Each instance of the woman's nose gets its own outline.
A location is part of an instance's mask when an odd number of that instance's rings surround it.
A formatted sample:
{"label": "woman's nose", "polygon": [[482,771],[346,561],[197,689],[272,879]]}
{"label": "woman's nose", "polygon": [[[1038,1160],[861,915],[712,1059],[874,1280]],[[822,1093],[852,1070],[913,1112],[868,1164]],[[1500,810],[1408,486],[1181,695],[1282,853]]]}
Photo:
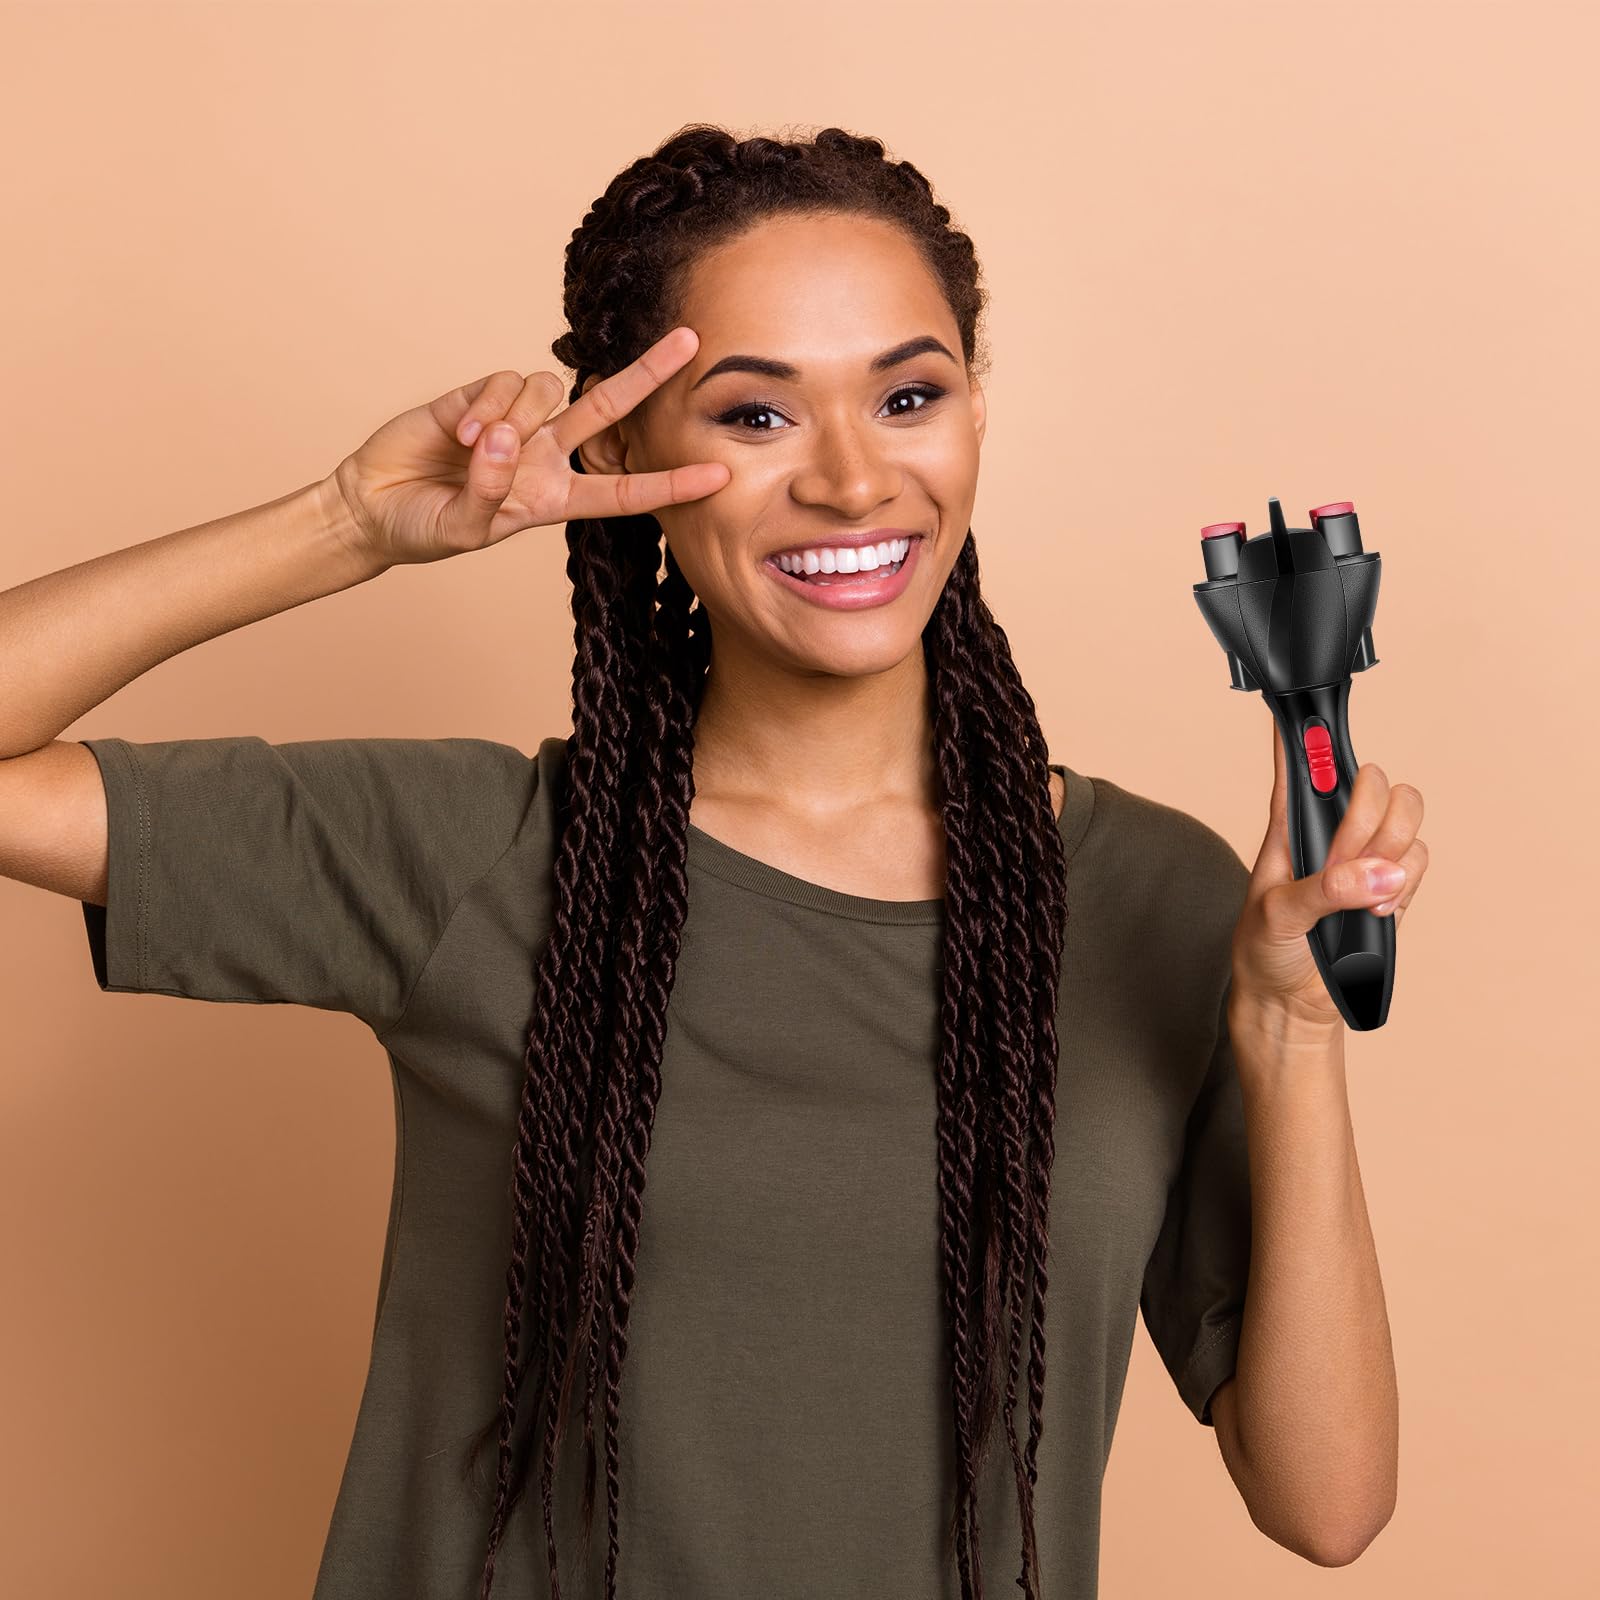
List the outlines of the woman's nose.
{"label": "woman's nose", "polygon": [[813,429],[811,449],[795,470],[790,493],[801,503],[835,507],[843,517],[859,517],[898,494],[902,475],[893,458],[888,441],[874,435],[871,423],[860,427],[848,421],[823,422]]}

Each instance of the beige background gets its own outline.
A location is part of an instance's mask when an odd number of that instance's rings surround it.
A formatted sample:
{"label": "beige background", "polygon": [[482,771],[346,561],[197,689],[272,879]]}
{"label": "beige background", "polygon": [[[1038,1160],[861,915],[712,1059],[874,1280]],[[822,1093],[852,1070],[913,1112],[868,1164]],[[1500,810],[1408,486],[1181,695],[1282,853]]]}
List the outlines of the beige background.
{"label": "beige background", "polygon": [[[1255,860],[1272,780],[1270,720],[1258,699],[1228,692],[1225,662],[1193,604],[1201,524],[1240,517],[1261,532],[1273,493],[1298,525],[1314,503],[1350,497],[1386,567],[1374,635],[1382,662],[1352,693],[1355,751],[1425,793],[1431,873],[1403,928],[1390,1022],[1347,1043],[1351,1100],[1401,1372],[1403,1477],[1396,1518],[1354,1566],[1329,1574],[1267,1541],[1250,1523],[1213,1442],[1182,1408],[1140,1326],[1105,1494],[1103,1595],[1573,1596],[1594,1592],[1595,1394],[1594,754],[1596,230],[1595,13],[1575,4],[1006,5],[596,6],[12,5],[5,7],[4,512],[0,587],[270,498],[323,475],[387,416],[491,369],[552,367],[564,242],[615,171],[688,120],[753,132],[849,125],[918,163],[976,241],[993,291],[991,413],[977,511],[987,590],[1039,705],[1055,759],[1194,812]],[[4,1281],[0,1592],[161,1597],[309,1593],[365,1375],[391,1172],[393,1116],[384,1054],[356,1019],[291,1007],[215,1007],[96,990],[77,903],[0,881],[0,1281]],[[522,747],[566,729],[571,630],[559,527],[446,563],[407,569],[213,641],[158,667],[66,731],[67,737],[480,735]]]}

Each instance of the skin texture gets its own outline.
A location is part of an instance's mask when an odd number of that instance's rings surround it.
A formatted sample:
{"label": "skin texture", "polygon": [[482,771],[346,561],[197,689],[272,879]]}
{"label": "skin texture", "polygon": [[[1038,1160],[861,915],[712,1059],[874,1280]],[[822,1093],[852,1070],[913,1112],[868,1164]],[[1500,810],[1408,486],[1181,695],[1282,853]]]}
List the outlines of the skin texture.
{"label": "skin texture", "polygon": [[[986,411],[983,388],[963,369],[958,325],[917,251],[899,230],[872,218],[831,216],[771,218],[699,261],[691,276],[680,318],[700,339],[696,355],[636,409],[579,447],[586,472],[645,472],[689,461],[722,461],[733,475],[723,488],[694,502],[657,509],[668,545],[712,618],[716,646],[696,732],[693,823],[738,849],[829,887],[882,898],[917,899],[943,895],[945,864],[921,637],[971,522]],[[927,534],[906,592],[888,604],[857,612],[830,612],[791,594],[761,567],[771,551],[883,525]],[[730,353],[777,358],[800,369],[795,381],[731,371],[692,388],[706,371]],[[907,339],[931,333],[952,355],[921,354],[875,375],[870,359]],[[944,389],[939,399],[904,395],[908,383]],[[733,422],[715,419],[744,405],[756,407]]]}

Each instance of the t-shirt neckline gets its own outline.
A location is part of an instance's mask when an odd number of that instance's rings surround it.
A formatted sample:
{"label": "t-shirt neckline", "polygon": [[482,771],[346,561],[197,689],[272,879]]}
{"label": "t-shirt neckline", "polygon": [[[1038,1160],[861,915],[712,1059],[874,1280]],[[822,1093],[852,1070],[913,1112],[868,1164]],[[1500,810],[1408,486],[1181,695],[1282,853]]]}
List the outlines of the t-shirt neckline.
{"label": "t-shirt neckline", "polygon": [[[687,860],[689,865],[724,881],[777,900],[850,919],[890,925],[934,925],[943,921],[945,899],[887,900],[848,893],[795,876],[767,862],[737,850],[690,822],[687,834]],[[1049,763],[1050,769],[1063,776],[1066,786],[1065,802],[1058,826],[1068,860],[1086,831],[1093,807],[1093,783],[1062,763]]]}

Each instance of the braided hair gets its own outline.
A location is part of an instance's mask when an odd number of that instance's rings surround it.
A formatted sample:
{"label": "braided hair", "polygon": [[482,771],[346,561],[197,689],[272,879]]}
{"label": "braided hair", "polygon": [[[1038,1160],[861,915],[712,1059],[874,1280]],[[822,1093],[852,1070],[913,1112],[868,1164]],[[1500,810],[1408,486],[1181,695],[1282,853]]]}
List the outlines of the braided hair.
{"label": "braided hair", "polygon": [[[711,655],[710,621],[670,551],[653,514],[566,523],[574,628],[573,727],[557,816],[553,928],[539,960],[510,1181],[513,1249],[506,1279],[501,1407],[475,1436],[465,1470],[498,1433],[497,1481],[479,1600],[488,1600],[508,1515],[524,1494],[535,1439],[543,1438],[540,1483],[553,1600],[561,1600],[551,1499],[554,1464],[581,1358],[586,1459],[581,1517],[592,1528],[596,1463],[594,1399],[602,1393],[608,1536],[604,1600],[615,1600],[618,1535],[618,1415],[648,1153],[659,1094],[667,1013],[687,905],[686,856],[694,729]],[[1040,1580],[1032,1511],[1042,1407],[1060,966],[1067,910],[1065,863],[1050,795],[1045,741],[1003,631],[980,595],[977,549],[970,528],[922,636],[947,858],[939,1011],[936,1126],[941,1272],[957,1478],[942,1560],[954,1553],[964,1600],[983,1600],[976,1487],[997,1405],[995,1370],[1001,1316],[1008,1315],[1003,1418],[1018,1490],[1024,1595],[1035,1600]],[[568,398],[576,401],[590,376],[615,374],[678,323],[687,276],[702,253],[770,216],[852,213],[897,223],[928,265],[956,317],[969,375],[981,369],[979,323],[986,298],[973,245],[912,163],[887,158],[882,142],[829,126],[807,141],[735,136],[714,124],[688,124],[616,176],[573,234],[565,256],[564,308],[570,326],[551,348],[577,375]],[[1020,1450],[1014,1420],[1023,1319],[1031,1286],[1027,1444]],[[529,1373],[537,1427],[518,1431],[518,1402]]]}

